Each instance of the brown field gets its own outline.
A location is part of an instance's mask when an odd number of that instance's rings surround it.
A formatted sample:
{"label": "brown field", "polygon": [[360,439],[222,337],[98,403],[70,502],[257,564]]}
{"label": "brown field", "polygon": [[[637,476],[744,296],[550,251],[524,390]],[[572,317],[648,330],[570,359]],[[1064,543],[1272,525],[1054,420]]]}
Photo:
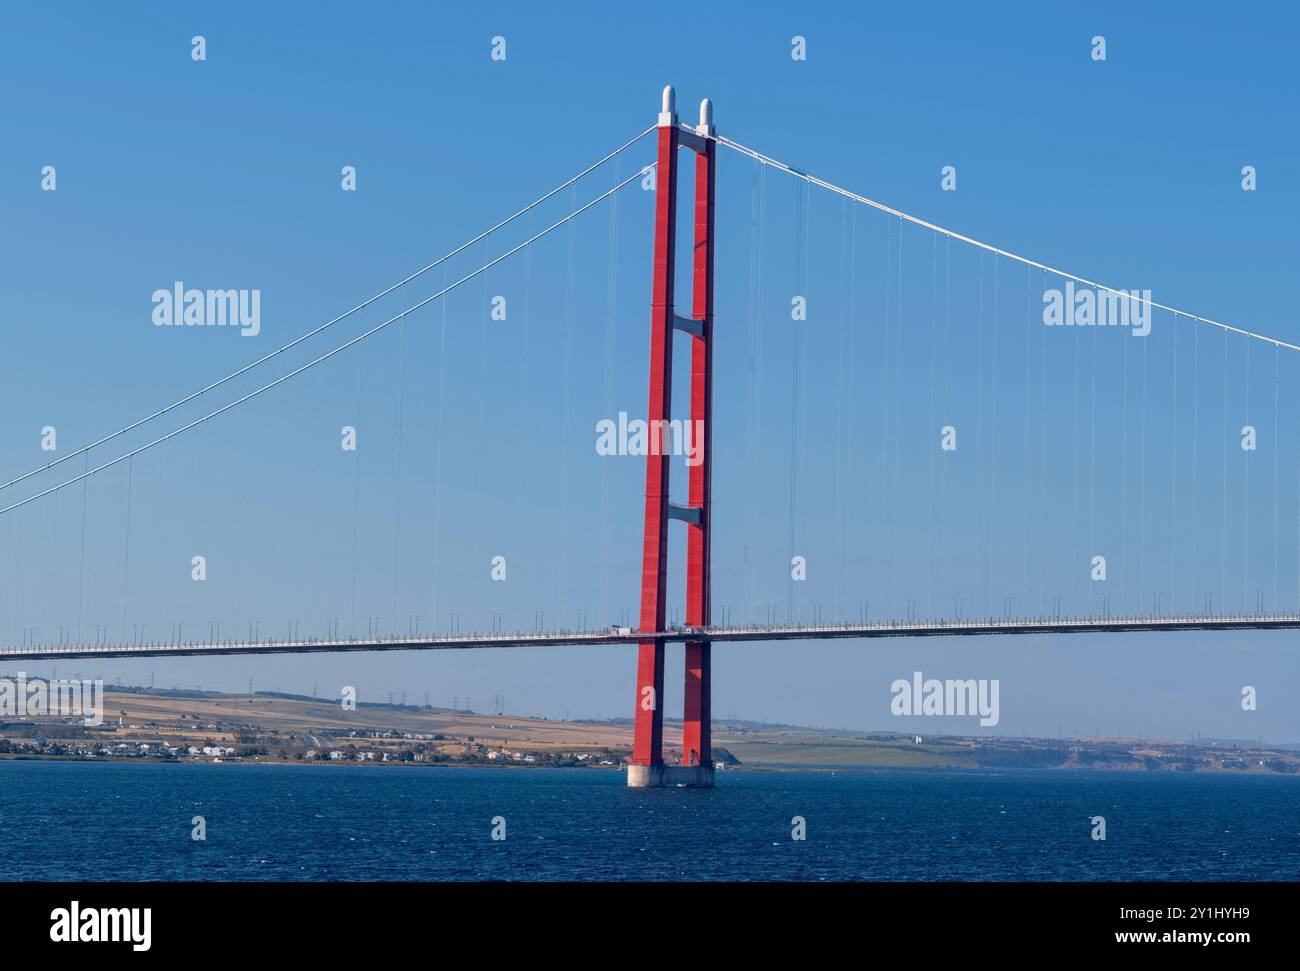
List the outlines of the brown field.
{"label": "brown field", "polygon": [[[237,694],[133,691],[106,689],[102,729],[84,729],[78,719],[46,719],[12,722],[0,727],[0,758],[63,757],[161,757],[163,745],[178,748],[220,746],[246,761],[300,760],[340,752],[346,760],[515,764],[617,765],[631,753],[632,723],[575,721],[366,703],[349,712],[336,700]],[[1125,739],[1034,739],[865,733],[716,720],[713,727],[715,758],[748,767],[931,768],[1018,767],[1247,772],[1267,774],[1300,772],[1300,752],[1239,743]],[[680,757],[681,723],[665,723],[665,759],[675,761]]]}
{"label": "brown field", "polygon": [[[256,695],[219,695],[192,697],[107,691],[105,697],[105,722],[123,720],[116,740],[226,745],[236,743],[241,724],[259,733],[272,732],[281,737],[311,735],[326,747],[362,740],[349,738],[349,733],[388,732],[446,736],[434,747],[447,754],[464,754],[473,743],[535,753],[599,751],[632,747],[631,723],[586,722],[364,704],[348,712],[336,701],[294,699]],[[978,765],[970,743],[955,740],[916,746],[909,737],[871,740],[813,729],[714,723],[714,744],[749,765],[796,766],[968,767]],[[665,753],[668,758],[681,746],[681,723],[665,723]],[[364,746],[377,751],[398,747],[405,740],[365,738]]]}
{"label": "brown field", "polygon": [[[397,706],[360,704],[355,710],[345,711],[337,700],[304,700],[256,695],[222,695],[191,697],[105,691],[105,724],[121,722],[121,740],[153,738],[171,741],[207,739],[216,744],[233,743],[239,726],[247,726],[255,731],[287,735],[345,738],[350,733],[388,732],[446,736],[462,747],[468,738],[485,744],[540,751],[556,750],[575,751],[631,746],[631,726],[571,722],[506,715],[501,716]],[[674,735],[680,744],[680,728]]]}

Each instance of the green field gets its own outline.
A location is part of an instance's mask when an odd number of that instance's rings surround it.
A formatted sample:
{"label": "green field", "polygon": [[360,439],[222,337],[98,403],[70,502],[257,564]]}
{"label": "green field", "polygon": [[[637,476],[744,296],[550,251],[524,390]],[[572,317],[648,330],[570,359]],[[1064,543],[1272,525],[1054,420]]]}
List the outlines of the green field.
{"label": "green field", "polygon": [[728,740],[727,747],[746,766],[900,767],[978,767],[979,763],[968,746],[957,744],[915,744],[909,741],[885,741],[844,739],[792,740],[786,741],[753,740],[747,741]]}

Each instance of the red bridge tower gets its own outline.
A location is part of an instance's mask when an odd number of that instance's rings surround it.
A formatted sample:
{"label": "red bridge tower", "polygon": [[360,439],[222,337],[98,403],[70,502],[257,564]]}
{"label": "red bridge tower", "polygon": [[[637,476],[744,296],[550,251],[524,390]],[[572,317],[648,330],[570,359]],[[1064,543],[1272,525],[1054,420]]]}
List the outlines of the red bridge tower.
{"label": "red bridge tower", "polygon": [[[648,416],[652,444],[647,459],[643,574],[639,629],[642,633],[663,633],[666,623],[667,527],[673,518],[685,522],[688,530],[686,626],[696,629],[710,625],[710,563],[715,147],[710,100],[701,101],[700,123],[694,130],[678,124],[673,87],[665,87],[658,128]],[[628,770],[628,786],[713,786],[714,770],[711,754],[710,641],[688,640],[685,646],[684,728],[682,765],[665,765],[662,753],[662,715],[665,640],[657,637],[639,642],[633,755]],[[674,330],[691,334],[690,425],[698,439],[699,461],[689,467],[688,506],[669,502],[670,450],[667,446],[671,404]],[[695,152],[695,175],[692,313],[686,318],[674,310],[677,160],[679,147]]]}

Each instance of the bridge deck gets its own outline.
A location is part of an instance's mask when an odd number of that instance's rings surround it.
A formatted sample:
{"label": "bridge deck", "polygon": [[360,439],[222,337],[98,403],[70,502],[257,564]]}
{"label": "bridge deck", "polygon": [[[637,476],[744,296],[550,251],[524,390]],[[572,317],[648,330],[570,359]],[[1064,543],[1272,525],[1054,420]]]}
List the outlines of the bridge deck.
{"label": "bridge deck", "polygon": [[1300,628],[1300,615],[1246,616],[1212,616],[1020,619],[983,619],[936,621],[890,621],[809,626],[733,626],[623,633],[610,628],[592,631],[526,632],[413,637],[170,643],[0,647],[0,661],[177,656],[197,656],[466,649],[635,644],[645,640],[730,642],[951,636],[1150,632],[1155,631],[1280,630]]}

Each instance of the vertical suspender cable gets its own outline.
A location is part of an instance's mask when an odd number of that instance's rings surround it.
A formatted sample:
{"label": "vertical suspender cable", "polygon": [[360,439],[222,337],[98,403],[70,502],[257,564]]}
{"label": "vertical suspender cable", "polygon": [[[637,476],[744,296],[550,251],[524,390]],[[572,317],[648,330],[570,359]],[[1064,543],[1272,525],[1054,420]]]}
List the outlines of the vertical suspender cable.
{"label": "vertical suspender cable", "polygon": [[126,500],[123,580],[122,609],[122,628],[121,641],[125,643],[125,634],[127,610],[127,600],[129,588],[129,555],[131,528],[131,511],[133,464],[133,458],[128,460],[126,472]]}
{"label": "vertical suspender cable", "polygon": [[[85,546],[87,511],[87,495],[89,479],[83,481],[82,519],[81,526],[79,579],[78,586],[78,621],[77,625],[78,641],[82,640],[82,630],[84,599],[84,580]],[[86,452],[83,462],[84,466],[83,473],[88,470],[88,464],[89,452]]]}
{"label": "vertical suspender cable", "polygon": [[[937,358],[937,249],[938,235],[932,238],[932,287],[929,368],[929,418],[925,433],[927,439],[935,433],[934,413],[935,409],[935,373]],[[933,527],[935,498],[934,493],[934,476],[935,448],[931,438],[927,447],[928,458],[926,557],[926,590],[925,613],[927,618],[933,615],[932,593]]]}
{"label": "vertical suspender cable", "polygon": [[1143,338],[1142,345],[1142,407],[1139,437],[1140,459],[1139,493],[1138,596],[1137,610],[1140,612],[1144,607],[1145,590],[1144,586],[1145,574],[1145,480],[1146,458],[1145,452],[1147,404],[1148,397],[1147,388],[1147,341]]}
{"label": "vertical suspender cable", "polygon": [[[1046,579],[1045,565],[1047,544],[1046,539],[1046,464],[1044,458],[1046,451],[1047,403],[1046,386],[1047,338],[1047,326],[1040,329],[1040,444],[1038,462],[1040,483],[1039,496],[1039,550],[1038,613],[1042,615],[1044,586]],[[1040,290],[1046,290],[1046,272],[1040,270]]]}
{"label": "vertical suspender cable", "polygon": [[[530,378],[532,370],[531,365],[530,335],[532,318],[531,290],[532,282],[531,246],[524,249],[524,298],[522,332],[522,348],[518,384],[521,406],[519,410],[521,421],[525,426],[531,419],[532,411],[529,407]],[[526,433],[516,449],[517,459],[515,481],[515,527],[517,535],[528,535],[524,526],[532,521],[522,512],[525,487],[531,483],[527,471],[526,443],[537,438]],[[532,238],[532,214],[528,218],[528,238]]]}
{"label": "vertical suspender cable", "polygon": [[992,350],[991,413],[989,480],[988,568],[987,572],[991,614],[991,594],[994,581],[994,549],[998,544],[994,538],[997,490],[996,486],[997,464],[999,345],[999,257],[994,253],[993,262],[993,295],[992,318],[993,344]]}
{"label": "vertical suspender cable", "polygon": [[880,356],[882,366],[881,393],[881,442],[882,460],[880,464],[880,510],[878,520],[880,527],[880,540],[876,547],[879,555],[880,569],[880,602],[883,620],[891,617],[886,598],[887,575],[890,569],[886,554],[887,542],[887,518],[886,500],[888,484],[888,463],[883,459],[888,456],[889,438],[888,418],[889,394],[889,366],[888,361],[892,315],[891,311],[893,250],[892,238],[893,230],[893,220],[886,220],[886,249],[883,324],[883,346]]}
{"label": "vertical suspender cable", "polygon": [[[750,421],[752,438],[751,451],[752,468],[758,466],[759,456],[757,452],[758,443],[763,440],[760,430],[762,426],[763,327],[765,290],[764,275],[766,244],[766,166],[760,166],[757,175],[757,247],[754,254],[755,281],[751,309],[753,391]],[[751,486],[751,523],[758,521],[761,476],[755,476]],[[754,558],[750,557],[749,567],[750,589],[753,589]],[[751,598],[750,609],[757,604]]]}
{"label": "vertical suspender cable", "polygon": [[[430,630],[436,631],[436,625],[440,616],[438,612],[440,523],[441,476],[443,443],[443,427],[445,392],[445,353],[447,322],[447,300],[441,301],[437,422],[435,453],[434,502],[433,510],[434,528],[432,567],[433,571],[432,592],[432,603],[433,619]],[[443,268],[443,285],[446,286],[447,270]],[[454,629],[454,625],[449,625],[449,630]]]}
{"label": "vertical suspender cable", "polygon": [[895,301],[897,324],[895,331],[894,429],[893,456],[891,479],[891,513],[890,517],[891,537],[891,587],[890,608],[896,613],[898,609],[897,584],[899,559],[897,542],[898,526],[898,497],[901,466],[901,417],[903,394],[903,387],[901,379],[901,362],[903,339],[903,295],[904,223],[899,220],[897,272],[898,276]]}
{"label": "vertical suspender cable", "polygon": [[[483,526],[489,504],[483,486],[486,395],[487,381],[486,350],[490,301],[488,287],[488,273],[483,273],[482,278],[480,325],[478,394],[479,398],[478,423],[475,446],[476,453],[475,472],[476,480],[474,501],[480,505],[473,517],[474,525],[473,554],[476,558],[483,553],[482,542]],[[486,258],[487,245],[485,241],[483,249]]]}
{"label": "vertical suspender cable", "polygon": [[755,603],[753,595],[753,552],[749,545],[754,532],[756,486],[754,409],[756,392],[755,361],[757,345],[756,301],[759,272],[757,262],[759,206],[759,189],[763,166],[755,161],[751,174],[749,234],[749,245],[746,335],[746,406],[744,446],[745,480],[749,493],[745,504],[743,552],[744,582],[744,608],[741,615],[752,623]]}
{"label": "vertical suspender cable", "polygon": [[1192,474],[1191,527],[1190,531],[1191,543],[1190,571],[1191,575],[1191,601],[1194,609],[1197,601],[1197,538],[1199,523],[1197,518],[1199,463],[1198,459],[1199,445],[1199,437],[1196,433],[1199,427],[1199,398],[1201,393],[1199,386],[1199,328],[1193,328],[1193,357],[1194,361],[1192,391],[1193,405],[1192,434]]}
{"label": "vertical suspender cable", "polygon": [[404,407],[406,348],[406,328],[404,319],[400,324],[400,352],[398,410],[396,432],[397,436],[394,481],[394,527],[393,550],[392,631],[395,636],[398,632],[398,615],[397,611],[399,576],[399,559],[401,496],[400,486],[401,482]]}
{"label": "vertical suspender cable", "polygon": [[[560,427],[567,430],[570,426],[569,392],[571,380],[570,345],[573,338],[573,296],[575,272],[576,220],[570,219],[568,227],[563,315],[561,403],[562,419]],[[567,439],[560,442],[560,484],[562,497],[560,503],[561,514],[558,518],[559,527],[563,532],[571,507],[572,497],[570,493],[568,474],[569,469]],[[560,567],[555,576],[556,586],[555,617],[563,617],[563,589],[568,572],[568,545],[561,536],[557,544],[561,550]],[[576,186],[571,192],[570,213],[576,212]]]}
{"label": "vertical suspender cable", "polygon": [[[617,330],[616,323],[618,228],[619,203],[617,195],[610,198],[610,222],[608,240],[607,311],[605,335],[604,407],[607,416],[613,413],[613,376],[616,360],[615,354]],[[602,549],[601,592],[601,609],[604,616],[609,616],[609,582],[611,570],[609,560],[609,554],[613,544],[609,511],[609,462],[602,467],[601,521]],[[617,158],[614,164],[614,180],[618,182],[620,166]]]}
{"label": "vertical suspender cable", "polygon": [[1178,489],[1177,466],[1179,428],[1178,383],[1178,330],[1176,316],[1172,321],[1173,341],[1173,401],[1171,413],[1172,435],[1171,511],[1171,561],[1170,584],[1170,613],[1177,613],[1176,588],[1177,541],[1178,537],[1177,502]]}
{"label": "vertical suspender cable", "polygon": [[[1074,356],[1073,395],[1073,439],[1072,510],[1077,512],[1078,506],[1079,423],[1078,418],[1079,408],[1078,403],[1079,391],[1078,387],[1079,365],[1079,339],[1080,327],[1074,326],[1075,337],[1073,351]],[[1077,514],[1071,516],[1072,528],[1070,569],[1071,583],[1071,609],[1077,612],[1079,601],[1077,590],[1079,569]],[[1092,600],[1090,583],[1088,600],[1089,612],[1091,612]],[[1066,308],[1067,314],[1071,308]],[[1093,555],[1088,550],[1088,556]]]}
{"label": "vertical suspender cable", "polygon": [[[856,218],[857,208],[853,207],[850,211],[850,263],[849,286],[849,336],[848,367],[850,378],[848,385],[848,406],[849,426],[852,430],[857,427],[855,423],[855,380],[856,372],[854,365],[856,358]],[[846,508],[850,516],[856,508],[854,504],[854,456],[851,449],[846,465]],[[848,532],[846,527],[846,543]]]}
{"label": "vertical suspender cable", "polygon": [[[947,240],[945,248],[945,322],[944,367],[944,423],[951,423],[950,406],[950,360],[951,326],[950,308],[951,300],[951,240]],[[941,618],[945,606],[946,556],[946,492],[948,461],[942,463],[940,511],[940,546],[939,615]]]}
{"label": "vertical suspender cable", "polygon": [[1026,308],[1025,347],[1025,397],[1023,427],[1023,468],[1024,490],[1022,528],[1022,611],[1025,616],[1029,616],[1028,577],[1029,512],[1030,504],[1029,446],[1030,430],[1031,327],[1032,313],[1031,290],[1033,267],[1026,267]]}
{"label": "vertical suspender cable", "polygon": [[[800,424],[800,366],[801,336],[806,329],[806,309],[807,303],[806,280],[802,275],[801,250],[806,245],[805,206],[808,186],[797,185],[795,195],[795,242],[793,255],[794,283],[793,288],[796,294],[804,299],[805,312],[803,321],[797,321],[792,334],[792,412],[791,419],[788,539],[789,555],[792,559],[796,554],[795,544],[797,539],[796,516],[798,481],[798,447]],[[787,624],[797,623],[793,569],[787,582]]]}
{"label": "vertical suspender cable", "polygon": [[[1244,463],[1244,491],[1242,504],[1243,524],[1242,534],[1243,539],[1242,590],[1243,590],[1242,613],[1249,613],[1250,609],[1248,596],[1249,552],[1249,532],[1250,474],[1251,452],[1247,451],[1243,453]],[[1250,346],[1248,341],[1245,347],[1245,396],[1244,423],[1250,425],[1249,407],[1250,403]],[[1252,445],[1258,445],[1256,440]]]}
{"label": "vertical suspender cable", "polygon": [[980,252],[980,276],[978,314],[977,393],[976,480],[976,498],[973,522],[976,540],[975,549],[975,604],[977,611],[980,603],[982,557],[980,553],[981,534],[980,523],[983,504],[983,434],[984,426],[983,413],[984,331],[984,252]]}
{"label": "vertical suspender cable", "polygon": [[[1090,347],[1089,360],[1089,423],[1088,496],[1088,541],[1087,558],[1097,555],[1095,539],[1096,509],[1096,492],[1095,483],[1096,461],[1095,438],[1097,413],[1096,408],[1096,361],[1098,350],[1098,342],[1094,329],[1087,340]],[[1103,586],[1101,594],[1103,615],[1109,611],[1109,598]],[[1088,585],[1089,594],[1088,601],[1091,614],[1093,610],[1091,599],[1096,586],[1090,581]]]}
{"label": "vertical suspender cable", "polygon": [[[1119,419],[1121,426],[1119,453],[1119,482],[1122,490],[1128,481],[1128,342],[1121,339],[1125,351],[1122,370],[1123,378],[1123,391],[1119,408]],[[1125,590],[1128,585],[1128,502],[1119,501],[1119,611],[1122,615],[1127,605]],[[1141,548],[1139,544],[1137,556],[1141,557]],[[1141,598],[1138,602],[1139,611],[1141,607]]]}
{"label": "vertical suspender cable", "polygon": [[354,443],[354,518],[352,544],[352,567],[350,613],[350,635],[355,636],[357,566],[359,534],[359,483],[360,471],[359,458],[360,454],[359,441],[362,430],[362,390],[364,371],[365,343],[363,340],[358,347],[358,374],[355,411],[357,422]]}
{"label": "vertical suspender cable", "polygon": [[[808,341],[807,320],[797,333],[799,344],[799,389],[800,405],[799,412],[800,420],[798,457],[801,480],[807,480],[807,432],[808,410],[807,399],[809,356],[807,347]],[[807,289],[810,278],[809,267],[812,212],[811,185],[805,185],[805,231],[802,274],[804,289]],[[802,507],[796,507],[796,515],[802,514]]]}
{"label": "vertical suspender cable", "polygon": [[832,612],[835,619],[840,620],[840,600],[841,580],[844,570],[844,548],[842,470],[842,454],[845,450],[838,444],[843,442],[845,369],[848,365],[845,352],[846,330],[846,286],[851,270],[846,270],[847,240],[849,206],[846,201],[841,207],[839,302],[839,321],[837,337],[836,386],[835,401],[836,405],[835,438],[837,445],[833,451],[835,459],[834,476],[834,539],[835,559],[832,596]]}
{"label": "vertical suspender cable", "polygon": [[1220,553],[1221,581],[1219,590],[1221,598],[1220,611],[1222,613],[1227,603],[1226,569],[1228,545],[1227,536],[1228,478],[1227,465],[1227,449],[1229,433],[1228,411],[1229,355],[1228,331],[1224,331],[1223,378],[1223,428],[1221,441],[1222,465],[1222,490],[1221,495],[1222,521]]}
{"label": "vertical suspender cable", "polygon": [[1272,559],[1273,563],[1273,597],[1270,613],[1281,613],[1281,605],[1278,598],[1278,548],[1279,512],[1278,475],[1282,440],[1279,426],[1280,349],[1275,345],[1274,412],[1274,422],[1272,433],[1274,455],[1273,498],[1274,525],[1272,533],[1273,541]]}

